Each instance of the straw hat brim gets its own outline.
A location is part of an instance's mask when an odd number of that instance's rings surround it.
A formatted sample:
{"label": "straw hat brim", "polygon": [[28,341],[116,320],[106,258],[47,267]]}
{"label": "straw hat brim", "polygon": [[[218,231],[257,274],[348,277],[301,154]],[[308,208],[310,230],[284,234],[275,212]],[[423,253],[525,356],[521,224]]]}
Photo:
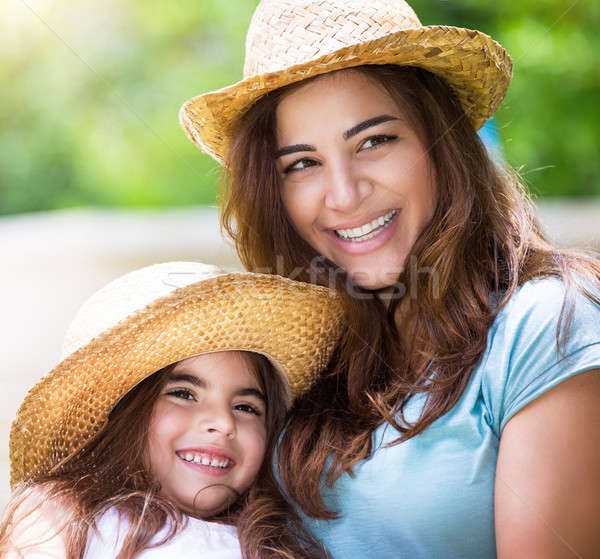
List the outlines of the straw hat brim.
{"label": "straw hat brim", "polygon": [[184,103],[179,114],[180,122],[190,139],[223,165],[239,120],[256,100],[268,92],[293,83],[333,71],[368,64],[391,64],[421,67],[443,78],[455,92],[467,116],[477,131],[495,113],[505,96],[512,74],[512,63],[506,50],[489,36],[479,31],[449,26],[428,26],[412,29],[405,29],[377,39],[342,48],[319,58],[275,72],[250,77],[231,86],[195,97]]}
{"label": "straw hat brim", "polygon": [[166,366],[194,355],[231,350],[247,350],[263,354],[271,360],[287,383],[292,399],[308,390],[330,358],[342,325],[342,311],[337,298],[326,288],[265,274],[232,273],[223,275],[183,287],[154,302],[100,335],[67,357],[31,389],[19,409],[10,433],[11,486],[56,469],[96,436],[106,424],[111,410],[124,395],[147,377]]}

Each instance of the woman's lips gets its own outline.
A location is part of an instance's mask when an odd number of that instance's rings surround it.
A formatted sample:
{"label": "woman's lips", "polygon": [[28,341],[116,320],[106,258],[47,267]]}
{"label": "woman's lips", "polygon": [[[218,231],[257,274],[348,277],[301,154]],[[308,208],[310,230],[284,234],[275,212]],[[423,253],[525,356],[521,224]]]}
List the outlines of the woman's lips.
{"label": "woman's lips", "polygon": [[327,233],[334,241],[336,245],[343,251],[351,255],[358,255],[368,253],[378,249],[386,243],[393,235],[397,227],[399,217],[401,213],[401,209],[397,209],[395,216],[370,239],[359,241],[346,240],[339,237],[334,230],[329,230]]}
{"label": "woman's lips", "polygon": [[383,217],[387,214],[392,212],[396,212],[400,211],[399,208],[390,208],[385,210],[381,210],[364,215],[357,219],[347,222],[341,224],[337,224],[333,227],[328,227],[328,229],[334,230],[359,228],[365,225],[378,218]]}

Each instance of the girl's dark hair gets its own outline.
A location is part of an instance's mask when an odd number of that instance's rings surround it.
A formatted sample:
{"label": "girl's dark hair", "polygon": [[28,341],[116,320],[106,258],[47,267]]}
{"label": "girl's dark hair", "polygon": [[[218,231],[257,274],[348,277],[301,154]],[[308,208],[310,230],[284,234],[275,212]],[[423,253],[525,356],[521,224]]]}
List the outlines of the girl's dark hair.
{"label": "girl's dark hair", "polygon": [[[240,258],[247,269],[277,273],[339,289],[349,322],[329,371],[308,395],[296,401],[278,451],[281,478],[289,495],[309,516],[335,518],[336,512],[327,510],[320,492],[323,477],[330,487],[340,475],[371,454],[371,433],[383,422],[390,422],[400,433],[397,443],[416,435],[452,408],[459,399],[486,346],[487,333],[498,312],[523,282],[540,277],[557,277],[565,283],[566,293],[557,333],[557,350],[568,334],[573,308],[573,286],[600,304],[592,292],[600,288],[600,264],[584,254],[558,249],[549,243],[542,232],[523,184],[514,172],[493,162],[452,90],[441,78],[421,68],[386,65],[353,68],[387,90],[426,147],[439,195],[435,213],[414,244],[388,304],[376,294],[360,288],[330,262],[325,261],[296,233],[282,203],[280,180],[273,157],[276,150],[276,109],[282,98],[308,81],[278,89],[261,98],[241,119],[224,170],[222,200],[222,227],[235,243]],[[402,412],[413,393],[429,393],[422,414],[414,424],[406,424]],[[398,304],[411,328],[409,336],[400,337],[395,320]],[[435,356],[435,378],[430,378],[428,367]]]}
{"label": "girl's dark hair", "polygon": [[[185,526],[186,519],[176,503],[160,494],[160,487],[153,479],[145,465],[148,430],[153,407],[174,365],[170,365],[147,378],[124,396],[110,413],[107,426],[89,443],[53,473],[35,479],[14,492],[0,527],[0,552],[7,546],[14,520],[29,488],[38,486],[43,489],[45,499],[56,500],[66,512],[64,524],[56,528],[57,533],[64,530],[68,559],[83,559],[90,529],[95,529],[102,514],[113,507],[128,520],[129,527],[117,559],[130,559],[149,546],[153,537],[167,525],[168,529],[162,541],[152,543],[152,547],[164,543]],[[237,525],[244,559],[260,557],[298,557],[311,559],[323,556],[318,545],[303,529],[295,514],[280,494],[271,467],[273,449],[286,416],[286,393],[282,381],[267,358],[256,353],[244,352],[265,393],[266,409],[267,449],[261,471],[254,485],[229,509],[210,520]]]}

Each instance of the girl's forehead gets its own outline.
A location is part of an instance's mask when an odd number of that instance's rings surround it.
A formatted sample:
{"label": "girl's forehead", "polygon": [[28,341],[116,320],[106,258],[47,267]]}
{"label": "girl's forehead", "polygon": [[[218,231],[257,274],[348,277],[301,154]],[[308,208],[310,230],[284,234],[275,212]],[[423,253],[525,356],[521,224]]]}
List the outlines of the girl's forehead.
{"label": "girl's forehead", "polygon": [[236,378],[242,379],[246,382],[252,381],[257,384],[256,374],[253,366],[249,358],[244,351],[221,351],[220,352],[208,353],[190,357],[180,361],[172,368],[170,375],[177,375],[183,372],[193,375],[200,376],[217,383],[221,380]]}

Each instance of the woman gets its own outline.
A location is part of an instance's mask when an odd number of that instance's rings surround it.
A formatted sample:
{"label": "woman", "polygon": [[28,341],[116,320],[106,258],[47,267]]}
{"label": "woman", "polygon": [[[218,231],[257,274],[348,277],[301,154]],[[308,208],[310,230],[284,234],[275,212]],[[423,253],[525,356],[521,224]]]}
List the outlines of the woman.
{"label": "woman", "polygon": [[226,190],[223,199],[223,224],[245,265],[339,288],[344,298],[349,324],[330,370],[307,396],[297,401],[278,450],[279,474],[288,496],[304,514],[307,524],[336,559],[348,557],[473,558],[596,557],[600,546],[596,527],[600,521],[600,455],[596,442],[600,429],[600,264],[584,255],[558,250],[544,238],[518,177],[492,163],[475,132],[499,107],[510,81],[511,61],[501,46],[481,32],[447,27],[422,27],[412,9],[400,0],[262,1],[249,28],[244,81],[190,100],[182,108],[180,119],[193,142],[225,165]]}

